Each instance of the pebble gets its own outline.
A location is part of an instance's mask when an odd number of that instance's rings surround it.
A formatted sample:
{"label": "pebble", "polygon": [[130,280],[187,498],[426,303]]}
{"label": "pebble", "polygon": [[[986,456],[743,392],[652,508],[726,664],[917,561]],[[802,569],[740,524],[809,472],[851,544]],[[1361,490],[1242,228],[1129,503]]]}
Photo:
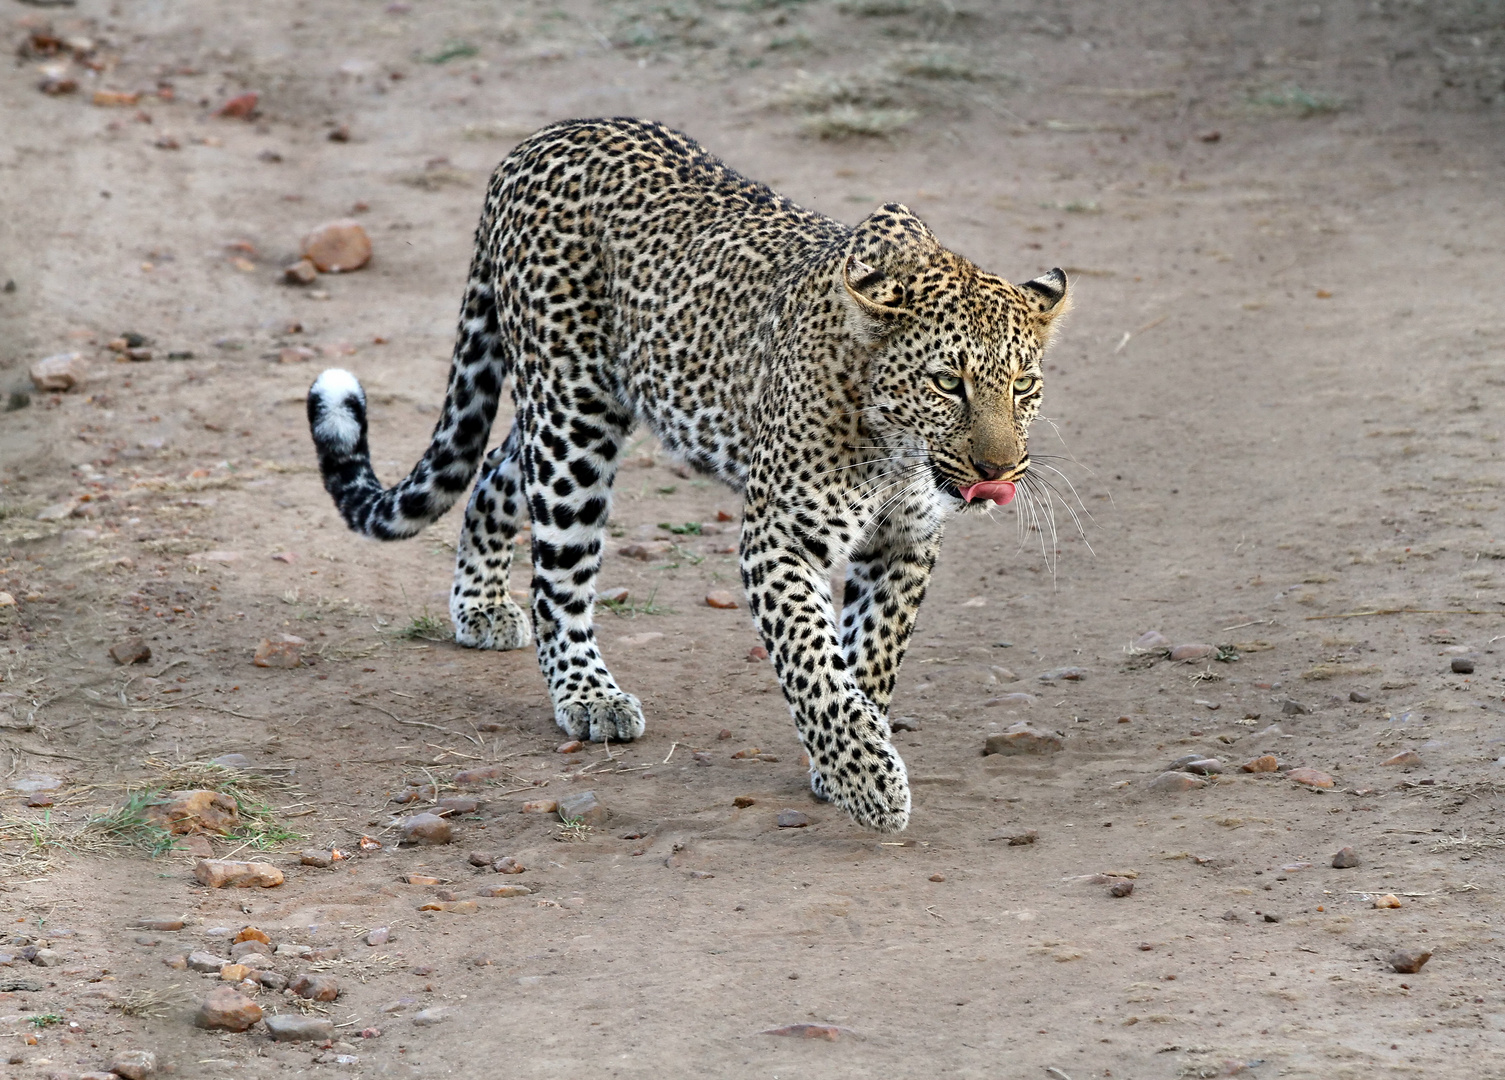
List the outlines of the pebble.
{"label": "pebble", "polygon": [[1038,676],[1039,681],[1048,683],[1062,681],[1081,681],[1087,673],[1085,669],[1078,667],[1059,667],[1048,671]]}
{"label": "pebble", "polygon": [[1271,912],[1264,912],[1262,915],[1263,921],[1267,923],[1279,923],[1282,919],[1281,915]]}
{"label": "pebble", "polygon": [[984,707],[1015,706],[1028,706],[1034,704],[1037,699],[1034,695],[1022,692],[1016,692],[991,698],[984,702]]}
{"label": "pebble", "polygon": [[302,253],[321,273],[339,273],[357,270],[366,265],[372,255],[372,244],[363,227],[353,219],[342,219],[319,225],[303,239]]}
{"label": "pebble", "polygon": [[762,1030],[757,1034],[812,1039],[822,1039],[833,1042],[838,1040],[843,1029],[838,1026],[803,1023],[799,1023]]}
{"label": "pebble", "polygon": [[1402,949],[1394,952],[1388,957],[1388,961],[1397,973],[1412,974],[1419,972],[1432,956],[1432,952],[1428,950],[1408,950]]}
{"label": "pebble", "polygon": [[196,1026],[208,1029],[221,1029],[238,1032],[247,1030],[262,1019],[262,1010],[256,1003],[234,988],[227,986],[220,986],[211,991],[201,1004],[194,1021]]}
{"label": "pebble", "polygon": [[560,744],[556,747],[555,752],[561,754],[571,754],[581,752],[585,747],[585,743],[580,740],[571,740]]}
{"label": "pebble", "polygon": [[171,834],[184,834],[200,832],[211,832],[222,835],[239,825],[238,804],[233,797],[207,789],[171,792],[164,800],[147,807],[142,815],[147,822]]}
{"label": "pebble", "polygon": [[156,1056],[152,1051],[137,1049],[119,1051],[112,1058],[110,1070],[126,1080],[144,1080],[155,1075],[157,1068]]}
{"label": "pebble", "polygon": [[116,663],[123,666],[145,663],[151,659],[152,653],[150,648],[142,637],[131,637],[116,643],[109,650],[109,654]]}
{"label": "pebble", "polygon": [[801,812],[790,809],[780,810],[776,820],[777,828],[804,828],[810,823],[807,815]]}
{"label": "pebble", "polygon": [[439,911],[457,914],[476,914],[480,908],[474,901],[466,900],[458,901],[433,901],[419,906],[418,911]]}
{"label": "pebble", "polygon": [[253,657],[254,666],[265,668],[292,669],[301,666],[301,647],[308,643],[296,635],[280,634],[274,638],[265,638],[260,641]]}
{"label": "pebble", "polygon": [[1294,873],[1310,868],[1313,864],[1309,862],[1295,862],[1284,864],[1279,868],[1286,873]]}
{"label": "pebble", "polygon": [[280,885],[284,882],[284,872],[268,863],[213,859],[202,859],[195,868],[195,876],[200,883],[212,888],[220,888],[225,886],[270,888]]}
{"label": "pebble", "polygon": [[339,981],[335,976],[327,974],[304,973],[296,976],[289,982],[288,988],[300,997],[321,1002],[335,1001],[340,993]]}
{"label": "pebble", "polygon": [[391,932],[389,927],[379,927],[368,932],[365,936],[365,941],[367,945],[373,947],[387,944],[391,939]]}
{"label": "pebble", "polygon": [[1240,767],[1241,771],[1252,773],[1269,773],[1278,771],[1279,765],[1278,759],[1273,755],[1265,754],[1244,763]]}
{"label": "pebble", "polygon": [[651,541],[639,543],[629,544],[619,549],[618,554],[624,557],[646,562],[668,555],[672,551],[673,545],[666,541]]}
{"label": "pebble", "polygon": [[415,1026],[431,1026],[445,1021],[449,1018],[447,1010],[440,1007],[432,1007],[420,1011],[414,1015],[413,1022]]}
{"label": "pebble", "polygon": [[218,765],[226,768],[241,769],[251,768],[251,761],[246,755],[232,752],[220,755],[210,760],[211,764]]}
{"label": "pebble", "polygon": [[935,873],[930,876],[928,880],[931,882],[940,883],[945,882],[946,879],[944,875],[940,873]]}
{"label": "pebble", "polygon": [[891,730],[895,732],[900,732],[904,731],[917,732],[923,730],[923,723],[919,719],[911,717],[896,717],[891,720]]}
{"label": "pebble", "polygon": [[529,895],[534,891],[526,885],[513,883],[482,885],[477,891],[477,895],[488,898],[506,898]]}
{"label": "pebble", "polygon": [[1020,681],[1021,677],[1010,669],[997,665],[991,665],[988,670],[992,679],[997,682],[1006,683],[1012,683]]}
{"label": "pebble", "polygon": [[33,364],[29,372],[31,380],[38,391],[47,392],[64,392],[83,386],[87,372],[87,365],[82,352],[69,352],[52,355]]}
{"label": "pebble", "polygon": [[492,863],[492,869],[496,872],[510,875],[521,874],[527,869],[519,860],[512,856],[504,856]]}
{"label": "pebble", "polygon": [[287,977],[273,970],[261,969],[253,973],[253,978],[263,987],[279,992],[285,988],[288,982]]}
{"label": "pebble", "polygon": [[1007,846],[1022,846],[1033,845],[1039,838],[1039,830],[1031,829],[1022,833],[1011,835],[1007,838]]}
{"label": "pebble", "polygon": [[405,876],[406,882],[413,885],[430,886],[439,884],[440,879],[434,876],[416,873],[410,873]]}
{"label": "pebble", "polygon": [[1129,896],[1133,893],[1135,886],[1133,881],[1122,880],[1113,883],[1107,890],[1109,896],[1115,898],[1121,898]]}
{"label": "pebble", "polygon": [[1456,657],[1451,660],[1450,666],[1452,673],[1459,674],[1473,674],[1475,670],[1474,660],[1463,657]]}
{"label": "pebble", "polygon": [[1170,660],[1178,662],[1201,660],[1215,655],[1217,651],[1216,646],[1202,643],[1185,643],[1173,647],[1169,654]]}
{"label": "pebble", "polygon": [[40,946],[30,958],[32,964],[43,967],[55,967],[61,965],[64,961],[62,954],[50,948]]}
{"label": "pebble", "polygon": [[1359,865],[1359,857],[1353,846],[1343,846],[1333,856],[1331,862],[1332,868],[1351,868]]}
{"label": "pebble", "polygon": [[592,789],[567,796],[557,802],[557,812],[561,820],[568,822],[577,821],[596,827],[604,825],[608,815],[607,809],[599,800]]}
{"label": "pebble", "polygon": [[1393,894],[1384,894],[1375,898],[1372,905],[1377,909],[1400,908],[1402,904],[1401,900]]}
{"label": "pebble", "polygon": [[456,773],[453,779],[455,784],[462,786],[481,783],[493,779],[499,778],[505,774],[507,767],[499,764],[464,770]]}
{"label": "pebble", "polygon": [[300,862],[304,865],[325,868],[331,866],[334,860],[331,852],[317,849],[309,849],[300,853]]}
{"label": "pebble", "polygon": [[283,273],[284,282],[291,285],[311,285],[317,280],[318,272],[317,267],[311,259],[304,257],[284,268]]}
{"label": "pebble", "polygon": [[490,867],[497,858],[489,853],[477,850],[471,851],[467,854],[467,861],[470,865],[478,867]]}
{"label": "pebble", "polygon": [[215,115],[219,117],[249,119],[255,115],[259,98],[259,93],[253,91],[244,93],[231,98],[223,104],[215,111]]}
{"label": "pebble", "polygon": [[1132,642],[1132,648],[1143,651],[1150,651],[1168,649],[1170,645],[1170,640],[1158,631],[1151,630],[1142,634]]}
{"label": "pebble", "polygon": [[207,952],[195,950],[188,954],[186,962],[189,969],[201,973],[218,972],[229,963],[228,959],[216,956]]}
{"label": "pebble", "polygon": [[736,609],[738,605],[737,600],[731,592],[724,590],[712,590],[705,595],[705,603],[710,607],[723,610]]}
{"label": "pebble", "polygon": [[984,756],[995,755],[1046,754],[1058,752],[1063,748],[1062,738],[1052,733],[1037,728],[1027,722],[1021,721],[1011,726],[1002,733],[988,736],[983,751]]}
{"label": "pebble", "polygon": [[744,759],[757,758],[762,752],[760,748],[754,747],[744,748],[730,755],[734,759]]}
{"label": "pebble", "polygon": [[1310,715],[1314,711],[1311,707],[1288,698],[1281,703],[1281,711],[1283,715]]}
{"label": "pebble", "polygon": [[279,956],[289,956],[297,958],[309,957],[313,951],[311,946],[289,943],[283,943],[276,946],[275,954]]}
{"label": "pebble", "polygon": [[1168,771],[1161,774],[1149,783],[1148,790],[1155,792],[1179,792],[1196,789],[1206,786],[1207,782],[1204,778],[1178,771]]}
{"label": "pebble", "polygon": [[247,965],[238,963],[228,963],[222,967],[219,973],[220,980],[226,982],[239,983],[248,978],[253,969]]}
{"label": "pebble", "polygon": [[733,801],[734,807],[741,808],[747,808],[756,804],[756,800],[753,796],[735,796]]}
{"label": "pebble", "polygon": [[1407,750],[1396,754],[1381,762],[1381,766],[1420,767],[1423,763],[1421,756],[1413,750]]}
{"label": "pebble", "polygon": [[1349,693],[1349,701],[1355,703],[1368,703],[1372,700],[1371,695],[1361,691],[1354,690]]}
{"label": "pebble", "polygon": [[307,1041],[323,1042],[333,1039],[335,1032],[333,1020],[325,1017],[292,1013],[285,1013],[266,1018],[266,1028],[273,1041],[284,1042]]}
{"label": "pebble", "polygon": [[619,586],[600,590],[596,593],[596,601],[612,604],[623,604],[630,598],[630,589]]}
{"label": "pebble", "polygon": [[1290,770],[1287,774],[1290,779],[1299,784],[1310,787],[1326,789],[1333,787],[1335,782],[1333,777],[1319,770],[1308,768],[1296,768]]}
{"label": "pebble", "polygon": [[1183,767],[1185,771],[1198,775],[1209,775],[1222,773],[1224,769],[1222,762],[1215,758],[1200,758],[1187,763]]}
{"label": "pebble", "polygon": [[435,814],[425,812],[404,819],[399,827],[401,835],[400,843],[410,845],[442,845],[451,843],[453,839],[453,827],[446,819]]}

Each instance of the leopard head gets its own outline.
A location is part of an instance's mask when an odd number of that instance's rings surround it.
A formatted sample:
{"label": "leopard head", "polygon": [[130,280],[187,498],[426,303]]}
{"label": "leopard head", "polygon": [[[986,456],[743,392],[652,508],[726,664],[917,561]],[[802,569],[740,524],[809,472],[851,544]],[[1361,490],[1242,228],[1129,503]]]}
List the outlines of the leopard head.
{"label": "leopard head", "polygon": [[841,269],[841,281],[856,332],[872,350],[864,424],[878,440],[925,454],[938,491],[960,503],[1007,502],[1029,467],[1028,429],[1039,412],[1043,389],[1042,358],[1070,305],[1067,276],[1058,268],[1018,286],[985,271],[940,245],[920,221],[900,204],[888,204],[857,228]]}

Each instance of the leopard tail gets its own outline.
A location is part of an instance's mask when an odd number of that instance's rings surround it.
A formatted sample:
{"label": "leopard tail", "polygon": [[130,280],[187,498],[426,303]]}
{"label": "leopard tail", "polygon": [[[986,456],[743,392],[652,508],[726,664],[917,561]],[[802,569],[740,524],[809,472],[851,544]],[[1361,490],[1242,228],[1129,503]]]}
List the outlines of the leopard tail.
{"label": "leopard tail", "polygon": [[492,192],[476,234],[476,253],[461,313],[445,401],[428,448],[408,475],[391,488],[384,488],[371,467],[365,393],[352,373],[335,367],[321,373],[307,396],[307,413],[324,484],[349,528],[371,538],[390,540],[411,537],[443,515],[469,486],[483,457],[505,378],[512,367],[500,340],[490,239],[495,201]]}

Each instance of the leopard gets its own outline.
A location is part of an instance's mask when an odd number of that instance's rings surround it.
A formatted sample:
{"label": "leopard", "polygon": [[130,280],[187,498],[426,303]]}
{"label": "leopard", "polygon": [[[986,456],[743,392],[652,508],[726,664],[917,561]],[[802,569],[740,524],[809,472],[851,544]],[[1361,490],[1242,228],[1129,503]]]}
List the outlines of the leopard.
{"label": "leopard", "polygon": [[[386,488],[371,468],[366,395],[355,375],[338,367],[320,373],[307,395],[308,419],[324,485],[349,529],[379,541],[410,538],[440,518],[473,483],[461,524],[449,608],[459,646],[507,651],[534,645],[557,725],[572,739],[629,742],[645,734],[644,707],[607,670],[594,630],[595,585],[609,531],[613,481],[640,423],[677,463],[742,495],[738,564],[749,615],[767,653],[807,757],[810,790],[867,829],[890,834],[908,826],[912,805],[905,763],[893,744],[889,706],[949,518],[1006,505],[1030,477],[1029,430],[1043,399],[1042,359],[1071,303],[1066,274],[1058,268],[1016,285],[951,252],[905,204],[886,202],[854,226],[806,208],[735,171],[690,138],[655,121],[623,117],[558,121],[520,142],[491,174],[477,230],[442,407],[428,446],[406,477]],[[508,589],[515,546],[527,523],[532,570],[526,612]],[[486,449],[505,385],[514,405],[510,429],[498,447]],[[832,577],[845,569],[839,607]]]}

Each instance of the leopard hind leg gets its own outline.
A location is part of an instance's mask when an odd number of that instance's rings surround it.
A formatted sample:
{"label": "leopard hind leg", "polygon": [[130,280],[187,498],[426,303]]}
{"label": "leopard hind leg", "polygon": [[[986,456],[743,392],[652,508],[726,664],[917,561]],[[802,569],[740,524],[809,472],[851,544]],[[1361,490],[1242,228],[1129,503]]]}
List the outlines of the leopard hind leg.
{"label": "leopard hind leg", "polygon": [[457,643],[465,647],[498,650],[520,649],[532,643],[529,614],[509,596],[509,581],[515,538],[526,510],[522,492],[519,427],[515,422],[505,442],[489,454],[469,500],[459,540],[449,607]]}

